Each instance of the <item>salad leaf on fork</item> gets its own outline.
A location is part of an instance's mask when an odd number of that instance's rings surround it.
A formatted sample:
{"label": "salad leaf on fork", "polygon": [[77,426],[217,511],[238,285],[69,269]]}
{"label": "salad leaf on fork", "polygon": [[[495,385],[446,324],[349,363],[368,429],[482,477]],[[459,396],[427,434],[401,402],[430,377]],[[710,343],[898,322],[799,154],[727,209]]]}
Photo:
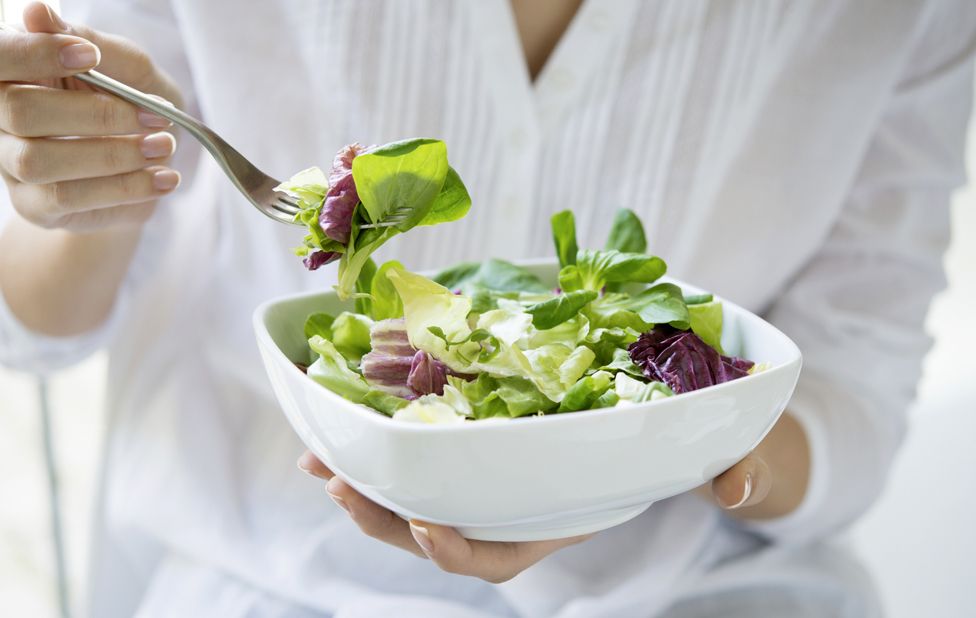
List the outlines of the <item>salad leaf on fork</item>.
{"label": "salad leaf on fork", "polygon": [[446,147],[441,140],[416,138],[368,148],[354,144],[339,150],[328,178],[318,167],[305,170],[275,188],[298,198],[302,209],[295,219],[309,229],[303,243],[295,253],[304,258],[305,266],[311,270],[339,259],[337,294],[342,300],[369,293],[369,289],[356,285],[362,271],[371,265],[370,255],[393,236],[420,225],[433,225],[457,220],[466,215],[471,205],[470,197],[458,174],[449,166]]}

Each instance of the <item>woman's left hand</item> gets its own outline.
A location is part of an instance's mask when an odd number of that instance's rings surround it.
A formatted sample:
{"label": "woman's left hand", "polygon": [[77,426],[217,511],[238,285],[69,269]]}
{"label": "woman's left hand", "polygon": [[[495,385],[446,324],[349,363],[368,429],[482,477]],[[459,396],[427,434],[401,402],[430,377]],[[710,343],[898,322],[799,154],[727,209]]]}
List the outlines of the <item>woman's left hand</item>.
{"label": "woman's left hand", "polygon": [[[306,451],[298,460],[298,467],[313,476],[327,480],[327,491],[336,504],[344,509],[365,534],[424,558],[428,558],[446,572],[477,577],[492,583],[508,581],[540,560],[559,549],[582,542],[592,535],[544,541],[518,542],[491,542],[466,539],[452,528],[415,520],[407,522],[389,510],[367,499],[339,478],[310,452]],[[799,424],[786,414],[755,451],[697,491],[733,513],[762,518],[780,515],[781,510],[795,508],[805,491],[808,457],[795,457],[802,446],[802,455],[806,455],[806,441]],[[782,491],[773,491],[773,479],[767,459],[777,461],[784,455],[802,463],[802,478],[792,479]],[[788,479],[794,473],[786,471]]]}

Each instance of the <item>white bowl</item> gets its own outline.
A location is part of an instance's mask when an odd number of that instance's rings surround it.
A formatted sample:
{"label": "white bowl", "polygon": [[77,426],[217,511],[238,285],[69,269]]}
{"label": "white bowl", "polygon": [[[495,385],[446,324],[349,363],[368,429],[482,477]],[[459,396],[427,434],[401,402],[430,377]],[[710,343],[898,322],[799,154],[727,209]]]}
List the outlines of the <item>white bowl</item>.
{"label": "white bowl", "polygon": [[[302,327],[308,314],[318,311],[337,313],[352,306],[339,302],[332,291],[289,296],[266,302],[255,310],[254,325],[261,354],[275,393],[291,425],[312,452],[360,493],[406,518],[415,518],[458,528],[465,537],[484,540],[519,541],[557,538],[592,532],[623,523],[644,511],[654,502],[690,490],[727,469],[755,447],[775,423],[790,398],[799,375],[802,356],[794,343],[774,326],[724,299],[723,347],[743,357],[772,365],[766,371],[696,391],[633,406],[508,420],[486,420],[446,426],[434,426],[398,421],[344,399],[304,375],[292,362],[308,360],[308,350]],[[554,282],[557,269],[553,262],[530,262],[522,264],[548,282]],[[700,289],[672,280],[690,294]]]}

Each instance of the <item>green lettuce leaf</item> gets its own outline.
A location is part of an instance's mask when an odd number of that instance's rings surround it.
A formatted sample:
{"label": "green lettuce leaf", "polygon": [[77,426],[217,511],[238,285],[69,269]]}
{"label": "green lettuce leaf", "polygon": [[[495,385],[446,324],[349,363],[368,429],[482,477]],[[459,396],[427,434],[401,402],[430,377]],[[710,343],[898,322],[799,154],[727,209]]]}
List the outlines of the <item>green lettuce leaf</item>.
{"label": "green lettuce leaf", "polygon": [[412,401],[395,411],[393,415],[394,420],[398,420],[431,424],[453,424],[462,422],[473,414],[470,402],[453,384],[446,384],[443,395],[428,394]]}
{"label": "green lettuce leaf", "polygon": [[591,409],[597,400],[610,388],[612,375],[607,372],[600,371],[591,375],[581,378],[571,387],[562,400],[557,411],[561,413]]}
{"label": "green lettuce leaf", "polygon": [[721,344],[721,340],[723,324],[723,311],[721,303],[716,301],[704,303],[688,305],[687,309],[689,313],[691,330],[697,334],[706,344],[717,350],[720,354],[724,354]]}
{"label": "green lettuce leaf", "polygon": [[372,310],[370,294],[371,290],[371,285],[377,271],[377,267],[373,259],[369,258],[364,263],[357,277],[355,285],[356,294],[355,297],[355,312],[368,316],[372,316]]}
{"label": "green lettuce leaf", "polygon": [[[457,341],[469,338],[472,332],[467,322],[467,316],[471,308],[471,300],[465,296],[453,294],[450,290],[422,276],[404,270],[390,269],[386,274],[395,288],[403,304],[409,341],[415,348],[427,352],[456,371],[463,372],[471,367],[472,361],[480,353],[481,347],[476,341],[449,347],[445,340]],[[431,333],[431,327],[438,329],[444,337]]]}
{"label": "green lettuce leaf", "polygon": [[387,415],[392,417],[396,411],[406,406],[409,402],[408,400],[376,389],[371,389],[363,396],[363,403]]}
{"label": "green lettuce leaf", "polygon": [[310,365],[307,372],[308,376],[320,384],[339,395],[356,403],[361,403],[370,389],[363,377],[350,369],[346,360],[329,340],[317,335],[310,339],[309,344],[312,350],[320,355],[319,359]]}
{"label": "green lettuce leaf", "polygon": [[642,371],[632,360],[626,348],[615,348],[610,361],[598,369],[602,371],[608,371],[615,374],[622,372],[639,379],[645,379]]}
{"label": "green lettuce leaf", "polygon": [[331,341],[342,356],[358,365],[363,355],[369,352],[371,348],[370,339],[370,328],[374,321],[366,316],[358,313],[342,312],[337,316],[332,325],[331,332]]}
{"label": "green lettuce leaf", "polygon": [[537,329],[544,330],[553,328],[576,316],[582,308],[598,297],[598,293],[590,290],[579,290],[558,295],[554,298],[540,303],[534,304],[526,309],[527,313],[531,314],[533,324]]}
{"label": "green lettuce leaf", "polygon": [[621,400],[627,401],[633,403],[640,403],[664,397],[673,396],[672,390],[664,383],[655,381],[651,382],[636,379],[625,373],[617,373],[614,379],[614,390]]}
{"label": "green lettuce leaf", "polygon": [[427,226],[456,221],[466,215],[470,209],[471,199],[465,186],[457,173],[453,168],[449,167],[444,183],[429,211],[417,225],[422,226]]}
{"label": "green lettuce leaf", "polygon": [[509,417],[513,418],[552,410],[557,405],[547,398],[528,380],[518,377],[504,377],[498,378],[482,373],[476,380],[468,382],[452,377],[448,377],[449,383],[460,389],[471,405],[474,418],[479,419],[497,417]]}
{"label": "green lettuce leaf", "polygon": [[417,138],[388,144],[356,157],[352,163],[352,173],[360,200],[370,223],[379,223],[395,212],[399,215],[395,229],[402,232],[414,227],[424,219],[431,210],[437,197],[445,183],[449,169],[446,145],[440,140]]}
{"label": "green lettuce leaf", "polygon": [[565,210],[554,214],[551,218],[551,227],[557,256],[561,267],[574,264],[576,263],[578,249],[576,236],[575,221],[573,213],[569,210]]}
{"label": "green lettuce leaf", "polygon": [[304,326],[304,334],[306,339],[310,339],[317,335],[327,339],[331,339],[332,325],[336,317],[326,313],[318,312],[309,315],[306,319]]}
{"label": "green lettuce leaf", "polygon": [[490,259],[481,263],[476,269],[467,271],[463,277],[456,277],[451,287],[457,289],[468,296],[484,289],[498,291],[506,293],[527,292],[534,293],[551,293],[550,289],[536,276],[524,268],[500,259]]}
{"label": "green lettuce leaf", "polygon": [[678,286],[670,283],[661,283],[631,297],[631,307],[646,324],[668,324],[680,329],[688,329],[690,320],[688,307],[684,303],[682,292]]}
{"label": "green lettuce leaf", "polygon": [[399,261],[391,260],[384,263],[376,272],[372,280],[370,292],[372,304],[372,316],[374,320],[390,319],[403,317],[403,304],[400,297],[387,274],[390,270],[405,271],[403,266]]}
{"label": "green lettuce leaf", "polygon": [[606,250],[615,250],[626,253],[645,253],[647,249],[647,243],[642,223],[636,214],[628,209],[619,209],[615,216],[605,246]]}

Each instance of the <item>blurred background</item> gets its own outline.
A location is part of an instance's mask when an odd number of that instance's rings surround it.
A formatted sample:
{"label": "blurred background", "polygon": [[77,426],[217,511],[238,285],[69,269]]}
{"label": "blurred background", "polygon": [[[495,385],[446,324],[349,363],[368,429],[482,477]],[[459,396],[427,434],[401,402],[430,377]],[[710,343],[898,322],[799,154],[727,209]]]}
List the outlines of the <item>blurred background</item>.
{"label": "blurred background", "polygon": [[[927,325],[936,342],[927,360],[917,400],[911,412],[912,425],[884,496],[841,541],[851,545],[873,577],[888,616],[898,618],[971,616],[976,603],[971,556],[976,555],[976,495],[969,470],[976,469],[976,449],[971,444],[976,431],[976,317],[976,185],[971,183],[952,200],[953,240],[945,261],[950,287],[934,301]],[[42,385],[33,377],[0,369],[0,616],[56,617],[62,610],[58,601],[66,593],[75,608],[82,606],[88,549],[87,544],[105,419],[102,409],[105,358],[99,354],[79,366],[52,377],[46,384],[47,405],[42,407]],[[62,543],[53,535],[49,469],[46,462],[53,462],[53,477],[59,488]],[[976,127],[970,126],[968,161],[971,178],[976,178]],[[7,17],[19,15],[24,1],[3,1]],[[46,441],[54,458],[45,456]],[[65,585],[59,594],[59,580]]]}

